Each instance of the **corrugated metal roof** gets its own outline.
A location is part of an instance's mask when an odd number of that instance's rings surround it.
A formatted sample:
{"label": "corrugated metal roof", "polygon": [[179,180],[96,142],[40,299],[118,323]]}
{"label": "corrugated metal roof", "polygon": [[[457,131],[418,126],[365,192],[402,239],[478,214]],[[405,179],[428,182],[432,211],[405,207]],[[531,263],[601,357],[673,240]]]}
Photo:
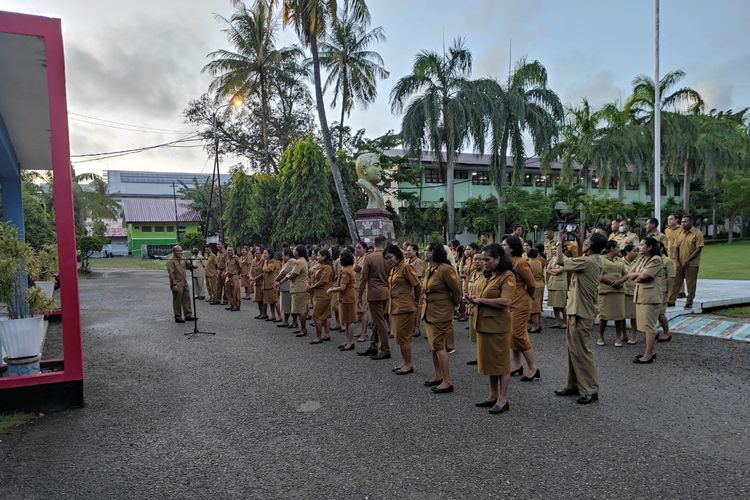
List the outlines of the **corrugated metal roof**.
{"label": "corrugated metal roof", "polygon": [[[175,208],[173,199],[159,198],[131,198],[122,200],[125,223],[146,222],[175,222]],[[190,206],[193,201],[187,200],[177,200],[177,221],[185,223],[200,223],[201,219],[198,213]]]}

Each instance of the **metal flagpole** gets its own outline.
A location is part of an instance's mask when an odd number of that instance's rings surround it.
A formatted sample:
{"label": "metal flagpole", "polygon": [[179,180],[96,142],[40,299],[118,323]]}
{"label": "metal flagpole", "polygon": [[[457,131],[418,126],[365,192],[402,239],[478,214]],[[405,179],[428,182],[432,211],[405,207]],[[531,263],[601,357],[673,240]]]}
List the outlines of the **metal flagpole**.
{"label": "metal flagpole", "polygon": [[653,195],[654,205],[654,216],[661,221],[661,106],[660,83],[659,54],[660,50],[659,43],[660,17],[660,0],[655,0],[655,75],[654,84],[655,88],[654,105],[654,191]]}

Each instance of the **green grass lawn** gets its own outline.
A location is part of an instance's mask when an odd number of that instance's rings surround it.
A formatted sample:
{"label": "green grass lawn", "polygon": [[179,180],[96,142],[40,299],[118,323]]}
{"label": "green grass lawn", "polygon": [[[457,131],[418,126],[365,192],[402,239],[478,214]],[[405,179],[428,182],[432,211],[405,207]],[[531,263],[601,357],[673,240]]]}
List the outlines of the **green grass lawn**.
{"label": "green grass lawn", "polygon": [[0,433],[4,432],[9,429],[25,423],[31,419],[31,414],[16,413],[14,414],[4,415],[0,414]]}
{"label": "green grass lawn", "polygon": [[750,306],[741,306],[739,307],[732,307],[715,311],[711,311],[712,314],[734,318],[746,319],[750,318]]}
{"label": "green grass lawn", "polygon": [[699,278],[724,279],[750,280],[750,241],[742,241],[737,243],[727,244],[722,244],[706,245],[703,250],[701,256],[699,274]]}
{"label": "green grass lawn", "polygon": [[166,270],[165,261],[150,259],[143,259],[139,257],[112,257],[114,258],[102,259],[90,259],[89,264],[92,271],[95,271],[103,269],[136,269],[159,270]]}

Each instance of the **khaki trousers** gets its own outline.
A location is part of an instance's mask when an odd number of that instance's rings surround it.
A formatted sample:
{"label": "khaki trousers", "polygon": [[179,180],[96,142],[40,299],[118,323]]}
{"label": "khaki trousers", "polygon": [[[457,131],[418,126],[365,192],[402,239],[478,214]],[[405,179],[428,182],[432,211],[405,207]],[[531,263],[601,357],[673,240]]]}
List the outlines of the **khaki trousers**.
{"label": "khaki trousers", "polygon": [[228,278],[224,293],[231,307],[238,309],[240,308],[240,281],[238,275],[228,276]]}
{"label": "khaki trousers", "polygon": [[186,282],[177,286],[177,292],[172,288],[172,298],[174,317],[177,318],[183,318],[183,312],[185,317],[190,317],[192,314],[190,290]]}
{"label": "khaki trousers", "polygon": [[670,296],[668,300],[669,303],[674,303],[676,300],[678,295],[683,288],[683,283],[685,283],[687,288],[687,304],[692,304],[695,297],[699,267],[693,267],[689,266],[676,269],[676,274]]}
{"label": "khaki trousers", "polygon": [[214,276],[206,276],[205,281],[206,279],[207,295],[210,300],[214,300],[215,295],[216,281],[216,277]]}
{"label": "khaki trousers", "polygon": [[222,302],[226,297],[225,295],[223,298],[224,292],[224,283],[225,277],[223,273],[219,273],[215,279],[215,296],[212,301],[218,302]]}
{"label": "khaki trousers", "polygon": [[370,346],[371,349],[378,349],[386,353],[390,352],[388,337],[388,324],[385,317],[387,300],[383,300],[381,301],[368,301],[368,305],[370,313],[371,320],[373,323],[373,333],[371,337]]}
{"label": "khaki trousers", "polygon": [[591,349],[591,333],[593,325],[593,319],[588,319],[568,314],[567,318],[566,341],[568,372],[567,389],[578,389],[581,393],[592,394],[598,393],[598,388],[597,372]]}
{"label": "khaki trousers", "polygon": [[192,282],[193,280],[193,292],[196,297],[205,297],[206,293],[205,288],[204,276],[194,276]]}

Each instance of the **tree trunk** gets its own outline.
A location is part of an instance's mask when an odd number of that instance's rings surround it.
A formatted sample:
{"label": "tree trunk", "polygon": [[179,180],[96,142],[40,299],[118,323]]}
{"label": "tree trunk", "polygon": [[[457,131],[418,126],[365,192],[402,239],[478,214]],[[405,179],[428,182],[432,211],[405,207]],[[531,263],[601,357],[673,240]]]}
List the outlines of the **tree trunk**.
{"label": "tree trunk", "polygon": [[[505,191],[507,183],[507,148],[509,139],[509,135],[506,127],[501,139],[500,152],[499,177],[499,182],[497,187],[498,195],[498,203],[499,209],[503,207],[506,201],[506,196]],[[506,221],[505,217],[502,213],[498,218],[497,231],[496,239],[499,240],[506,234]]]}
{"label": "tree trunk", "polygon": [[619,178],[618,177],[617,187],[617,191],[618,199],[621,203],[624,202],[624,193],[625,183],[623,179]]}
{"label": "tree trunk", "polygon": [[268,108],[268,98],[265,79],[265,75],[261,75],[260,80],[261,102],[262,113],[263,115],[261,122],[261,127],[263,147],[263,151],[265,160],[265,164],[262,169],[263,172],[270,173],[272,168],[269,148],[268,129],[269,116],[270,114]]}
{"label": "tree trunk", "polygon": [[689,208],[690,186],[690,178],[689,161],[685,161],[684,170],[683,201],[683,210],[684,214],[689,214]]}
{"label": "tree trunk", "polygon": [[447,151],[446,192],[447,218],[447,237],[448,241],[454,239],[455,233],[455,213],[454,190],[454,179],[455,159],[453,151]]}
{"label": "tree trunk", "polygon": [[348,84],[346,74],[344,74],[344,80],[342,93],[341,110],[341,114],[339,126],[339,139],[338,148],[339,150],[343,149],[343,141],[344,125],[345,113],[348,100],[347,89]]}
{"label": "tree trunk", "polygon": [[716,213],[716,209],[715,205],[712,209],[712,237],[714,240],[717,238],[717,234]]}
{"label": "tree trunk", "polygon": [[330,130],[328,126],[325,111],[325,105],[323,99],[319,55],[318,51],[317,38],[313,36],[310,43],[310,47],[313,61],[314,83],[317,108],[322,135],[326,151],[331,166],[332,176],[339,200],[346,222],[351,241],[353,244],[360,240],[355,226],[343,182],[340,170],[336,161],[335,154],[332,144]]}

